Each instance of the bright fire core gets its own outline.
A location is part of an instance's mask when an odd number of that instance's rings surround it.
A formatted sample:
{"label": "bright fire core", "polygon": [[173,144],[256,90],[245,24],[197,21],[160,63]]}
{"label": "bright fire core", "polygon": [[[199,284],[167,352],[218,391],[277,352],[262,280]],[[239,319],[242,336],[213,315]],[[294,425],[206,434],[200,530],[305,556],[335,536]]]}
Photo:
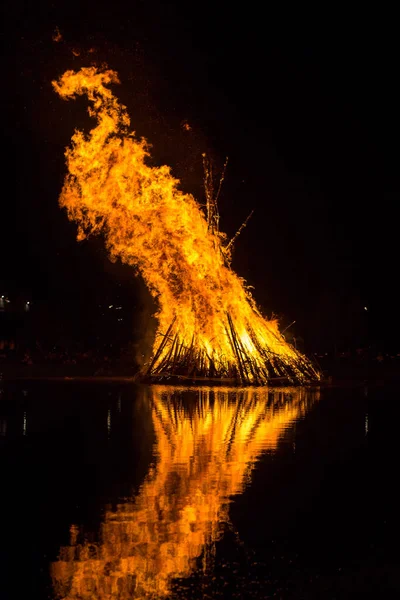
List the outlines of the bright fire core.
{"label": "bright fire core", "polygon": [[147,165],[148,149],[146,141],[137,139],[129,129],[130,120],[125,107],[121,105],[109,89],[109,84],[118,83],[117,73],[110,70],[82,68],[79,72],[67,71],[53,86],[59,95],[66,99],[85,94],[91,103],[89,113],[98,122],[88,135],[76,130],[72,138],[72,146],[66,150],[68,171],[60,199],[61,206],[66,208],[70,219],[79,223],[78,240],[92,233],[103,232],[111,259],[118,259],[137,268],[158,304],[158,326],[151,359],[143,371],[148,377],[183,376],[233,379],[243,384],[263,384],[276,377],[285,377],[296,383],[318,378],[319,374],[305,357],[285,341],[275,320],[267,320],[261,315],[244,281],[231,269],[227,237],[211,226],[201,207],[191,195],[181,192],[168,166],[154,167]]}

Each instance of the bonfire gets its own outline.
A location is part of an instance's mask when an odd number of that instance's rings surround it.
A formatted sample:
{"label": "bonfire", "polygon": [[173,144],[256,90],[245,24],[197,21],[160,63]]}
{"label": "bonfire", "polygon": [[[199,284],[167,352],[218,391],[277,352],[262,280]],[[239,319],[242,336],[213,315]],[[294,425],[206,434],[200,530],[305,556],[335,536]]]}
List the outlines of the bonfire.
{"label": "bonfire", "polygon": [[97,120],[91,132],[74,131],[71,147],[66,150],[67,173],[60,199],[60,205],[66,208],[70,219],[78,223],[78,240],[102,232],[111,258],[132,265],[142,276],[158,306],[156,316],[158,324],[150,360],[142,367],[141,376],[151,380],[175,380],[179,378],[231,381],[243,385],[260,385],[279,379],[295,383],[305,383],[320,378],[319,372],[311,361],[286,341],[275,319],[268,320],[260,312],[245,281],[234,272],[231,266],[231,253],[233,241],[220,231],[217,204],[218,192],[214,195],[209,169],[206,163],[206,204],[205,209],[189,194],[183,192],[168,166],[154,167],[149,164],[149,147],[145,139],[138,139],[130,129],[130,120],[125,106],[121,105],[110,89],[111,84],[119,83],[117,73],[111,70],[89,67],[76,72],[68,71],[52,86],[64,100],[86,94],[90,103],[89,114]]}

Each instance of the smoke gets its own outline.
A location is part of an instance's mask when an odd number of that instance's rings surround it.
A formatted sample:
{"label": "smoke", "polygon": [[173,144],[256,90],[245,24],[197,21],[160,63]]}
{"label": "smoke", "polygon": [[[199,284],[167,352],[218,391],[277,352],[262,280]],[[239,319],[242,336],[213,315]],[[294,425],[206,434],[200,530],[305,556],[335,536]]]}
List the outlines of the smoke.
{"label": "smoke", "polygon": [[149,360],[152,353],[153,346],[158,324],[155,314],[157,310],[157,306],[154,300],[144,282],[142,277],[138,276],[136,280],[137,284],[137,302],[134,315],[135,349],[134,359],[139,367],[143,367]]}

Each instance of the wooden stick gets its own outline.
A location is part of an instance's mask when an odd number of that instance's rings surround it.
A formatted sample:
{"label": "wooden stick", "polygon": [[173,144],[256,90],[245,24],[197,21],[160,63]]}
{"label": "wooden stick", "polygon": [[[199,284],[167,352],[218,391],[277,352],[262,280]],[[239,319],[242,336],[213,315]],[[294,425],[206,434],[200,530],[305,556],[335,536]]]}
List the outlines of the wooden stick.
{"label": "wooden stick", "polygon": [[176,316],[175,316],[166,333],[163,340],[162,341],[151,362],[146,372],[146,374],[150,374],[152,369],[154,365],[158,359],[164,347],[167,342],[169,334],[176,320]]}

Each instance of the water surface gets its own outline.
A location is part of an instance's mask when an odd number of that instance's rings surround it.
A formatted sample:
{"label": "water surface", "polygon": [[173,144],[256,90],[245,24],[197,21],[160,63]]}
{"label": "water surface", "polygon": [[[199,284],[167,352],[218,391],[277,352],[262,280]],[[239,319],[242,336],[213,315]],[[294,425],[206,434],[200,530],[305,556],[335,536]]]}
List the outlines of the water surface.
{"label": "water surface", "polygon": [[396,594],[399,589],[397,537],[398,516],[392,462],[397,407],[395,389],[359,387],[321,390],[313,388],[180,388],[168,386],[137,386],[124,382],[35,382],[4,387],[0,403],[0,436],[2,452],[6,532],[2,563],[7,565],[7,597],[84,599],[175,598],[348,598]]}

